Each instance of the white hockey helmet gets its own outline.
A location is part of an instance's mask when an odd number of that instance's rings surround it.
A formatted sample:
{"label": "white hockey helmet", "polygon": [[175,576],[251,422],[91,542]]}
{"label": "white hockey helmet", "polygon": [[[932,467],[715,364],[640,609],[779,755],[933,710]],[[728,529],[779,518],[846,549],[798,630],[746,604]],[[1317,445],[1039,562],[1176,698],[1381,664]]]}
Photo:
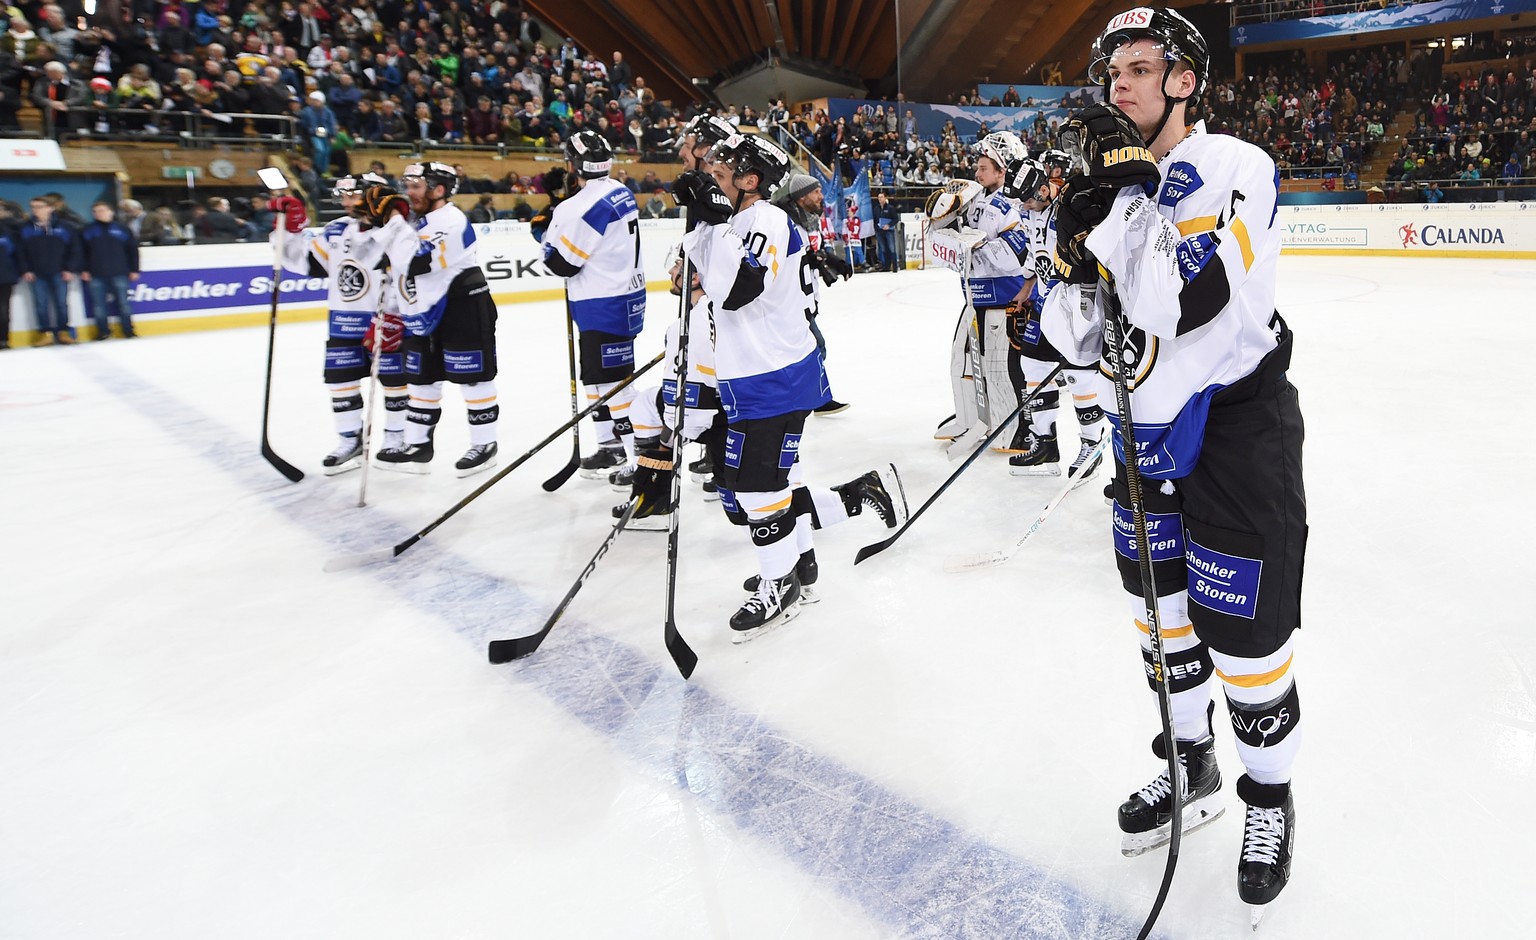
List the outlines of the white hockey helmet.
{"label": "white hockey helmet", "polygon": [[974,149],[978,156],[986,156],[1001,170],[1005,170],[1016,161],[1027,157],[1027,149],[1021,140],[1012,133],[1004,131],[991,132],[976,143]]}

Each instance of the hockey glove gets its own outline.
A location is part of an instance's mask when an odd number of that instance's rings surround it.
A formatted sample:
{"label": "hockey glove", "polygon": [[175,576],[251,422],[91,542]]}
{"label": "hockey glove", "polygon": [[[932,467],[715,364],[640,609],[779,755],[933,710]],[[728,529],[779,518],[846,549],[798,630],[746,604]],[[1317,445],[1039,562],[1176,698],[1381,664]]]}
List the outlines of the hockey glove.
{"label": "hockey glove", "polygon": [[542,243],[551,221],[552,215],[551,209],[546,208],[532,217],[529,222],[531,235],[537,242]]}
{"label": "hockey glove", "polygon": [[1089,178],[1097,185],[1117,188],[1157,181],[1160,177],[1156,162],[1134,124],[1120,109],[1108,104],[1095,104],[1081,110],[1069,120],[1062,130],[1063,137],[1078,139]]}
{"label": "hockey glove", "polygon": [[658,443],[641,449],[637,456],[637,465],[632,483],[631,498],[640,498],[636,514],[641,517],[652,514],[659,507],[667,506],[670,502],[674,462],[672,449]]}
{"label": "hockey glove", "polygon": [[1070,179],[1061,194],[1056,222],[1057,234],[1055,266],[1058,274],[1066,283],[1091,284],[1097,281],[1097,263],[1086,247],[1086,238],[1106,217],[1115,197],[1116,189],[1096,185],[1087,177],[1079,175]]}
{"label": "hockey glove", "polygon": [[386,353],[398,351],[401,345],[404,329],[403,321],[398,316],[391,314],[378,314],[370,323],[364,335],[363,342],[365,348],[371,354],[375,351]]}
{"label": "hockey glove", "polygon": [[842,257],[825,249],[820,249],[813,256],[813,261],[827,286],[833,285],[839,278],[848,279],[853,275],[853,267]]}
{"label": "hockey glove", "polygon": [[296,196],[279,196],[270,201],[270,207],[278,217],[274,223],[274,227],[278,224],[282,224],[288,234],[297,234],[301,232],[307,223],[307,213],[304,202]]}
{"label": "hockey glove", "polygon": [[1005,327],[1008,340],[1013,349],[1022,350],[1025,344],[1025,334],[1028,328],[1030,319],[1035,315],[1035,307],[1032,301],[1027,299],[1010,301],[1006,308]]}
{"label": "hockey glove", "polygon": [[557,167],[544,174],[542,180],[545,193],[549,196],[549,205],[550,209],[569,196],[569,175],[565,167]]}
{"label": "hockey glove", "polygon": [[673,196],[676,203],[688,209],[690,227],[696,221],[701,224],[722,224],[728,222],[734,212],[730,202],[713,179],[700,171],[684,171],[675,179],[673,185]]}
{"label": "hockey glove", "polygon": [[374,227],[384,227],[396,214],[409,218],[409,204],[406,199],[390,187],[382,185],[373,185],[364,190],[363,203],[366,218]]}

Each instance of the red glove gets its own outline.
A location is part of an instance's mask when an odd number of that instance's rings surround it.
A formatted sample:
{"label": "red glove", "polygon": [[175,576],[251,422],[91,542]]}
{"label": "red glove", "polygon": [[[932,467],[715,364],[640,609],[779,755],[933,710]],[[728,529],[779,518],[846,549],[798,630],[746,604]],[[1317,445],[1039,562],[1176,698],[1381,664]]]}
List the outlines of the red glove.
{"label": "red glove", "polygon": [[[364,336],[364,347],[372,353],[376,348],[381,352],[394,352],[400,349],[404,328],[401,318],[392,314],[379,314],[372,320]],[[376,341],[379,345],[375,346]]]}
{"label": "red glove", "polygon": [[297,234],[301,232],[308,221],[306,208],[302,200],[293,196],[279,196],[270,201],[270,206],[274,212],[282,215],[281,221],[288,233]]}

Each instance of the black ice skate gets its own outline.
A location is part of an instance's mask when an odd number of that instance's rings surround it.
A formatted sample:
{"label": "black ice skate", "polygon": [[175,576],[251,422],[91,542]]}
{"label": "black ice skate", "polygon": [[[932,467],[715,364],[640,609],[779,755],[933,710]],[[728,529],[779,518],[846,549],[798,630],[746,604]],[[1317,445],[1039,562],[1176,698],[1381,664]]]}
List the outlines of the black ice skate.
{"label": "black ice skate", "polygon": [[636,469],[634,465],[627,465],[608,474],[609,484],[613,489],[624,492],[630,491],[633,485]]}
{"label": "black ice skate", "polygon": [[836,399],[831,399],[826,403],[811,410],[815,414],[825,416],[839,414],[849,409],[851,405],[837,401]]}
{"label": "black ice skate", "polygon": [[1017,476],[1060,476],[1058,443],[1054,432],[1043,437],[1032,430],[1027,433],[1024,443],[1024,451],[1009,458],[1010,474]]}
{"label": "black ice skate", "polygon": [[720,498],[718,487],[711,478],[704,481],[701,485],[704,500],[707,502],[718,502]]}
{"label": "black ice skate", "polygon": [[714,469],[711,459],[707,454],[703,457],[690,463],[688,467],[693,482],[702,483],[712,479]]}
{"label": "black ice skate", "polygon": [[1293,798],[1289,784],[1269,785],[1257,783],[1245,774],[1238,781],[1237,792],[1247,806],[1238,872],[1238,888],[1240,899],[1250,905],[1251,927],[1257,928],[1267,905],[1277,897],[1286,885],[1290,876],[1295,827]]}
{"label": "black ice skate", "polygon": [[341,434],[336,448],[322,460],[323,473],[328,476],[336,475],[359,468],[362,462],[363,452],[360,432],[359,433]]}
{"label": "black ice skate", "polygon": [[496,466],[498,446],[496,442],[482,445],[474,445],[456,462],[455,467],[458,478],[467,477]]}
{"label": "black ice skate", "polygon": [[794,571],[780,578],[760,582],[758,589],[730,619],[730,627],[733,632],[732,639],[733,643],[743,643],[751,640],[794,618],[798,613],[802,598],[802,590]]}
{"label": "black ice skate", "polygon": [[375,465],[380,469],[406,473],[425,474],[430,472],[430,463],[433,458],[433,444],[429,441],[421,444],[405,444],[401,447],[382,450],[377,454]]}
{"label": "black ice skate", "polygon": [[1093,475],[1102,462],[1103,452],[1094,453],[1098,446],[1098,442],[1084,439],[1080,442],[1080,451],[1068,471],[1068,475],[1075,480],[1073,488],[1082,485]]}
{"label": "black ice skate", "polygon": [[[795,567],[795,574],[801,588],[800,603],[805,604],[815,604],[820,600],[819,595],[812,589],[819,577],[819,570],[815,555],[814,549],[809,549],[800,555]],[[743,582],[743,590],[753,594],[757,593],[761,580],[760,575],[752,575]]]}
{"label": "black ice skate", "polygon": [[1015,427],[1013,437],[1007,445],[994,445],[991,449],[995,453],[1014,455],[1027,453],[1031,447],[1030,439],[1029,420],[1026,414]]}
{"label": "black ice skate", "polygon": [[[667,499],[651,502],[641,495],[639,504],[626,526],[626,530],[643,531],[669,531],[672,508]],[[611,514],[614,519],[620,518],[629,505],[625,503],[613,507]]]}
{"label": "black ice skate", "polygon": [[579,464],[580,475],[584,478],[598,480],[606,479],[612,469],[622,466],[626,460],[623,448],[615,445],[602,445],[597,451],[581,460]]}
{"label": "black ice skate", "polygon": [[896,528],[907,513],[907,505],[899,476],[894,465],[888,463],[886,471],[872,470],[852,481],[832,488],[841,498],[850,517],[860,515],[865,504],[870,506],[888,528]]}
{"label": "black ice skate", "polygon": [[[1208,735],[1199,742],[1178,742],[1179,760],[1184,771],[1180,791],[1183,795],[1182,833],[1188,834],[1214,822],[1224,811],[1221,795],[1221,778],[1214,751],[1214,738]],[[1118,810],[1118,821],[1123,834],[1122,855],[1134,857],[1170,841],[1173,802],[1168,771],[1165,767],[1153,781],[1131,796]],[[1153,752],[1166,761],[1163,739],[1160,734],[1153,742]]]}

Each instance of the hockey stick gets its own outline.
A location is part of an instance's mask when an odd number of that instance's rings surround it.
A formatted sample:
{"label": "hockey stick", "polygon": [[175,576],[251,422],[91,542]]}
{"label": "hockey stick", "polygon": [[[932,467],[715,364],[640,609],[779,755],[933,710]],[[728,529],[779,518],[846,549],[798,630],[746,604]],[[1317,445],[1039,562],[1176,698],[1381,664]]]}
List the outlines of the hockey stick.
{"label": "hockey stick", "polygon": [[558,438],[612,397],[661,361],[665,357],[663,352],[631,375],[617,383],[614,388],[571,418],[511,464],[502,469],[432,522],[405,540],[392,547],[354,554],[334,557],[325,563],[323,570],[333,572],[389,560],[402,554],[503,478]]}
{"label": "hockey stick", "polygon": [[1051,383],[1063,367],[1058,363],[1034,393],[1025,396],[1018,407],[1002,422],[986,436],[964,461],[896,532],[884,540],[862,547],[855,556],[855,565],[887,548],[903,535],[930,506],[953,484],[955,480],[985,452],[987,448],[1009,425],[1012,420],[1033,404],[1037,395]]}
{"label": "hockey stick", "polygon": [[278,308],[280,292],[282,253],[286,227],[280,218],[276,225],[269,323],[269,337],[266,366],[260,453],[271,465],[292,482],[303,480],[303,472],[276,454],[270,444],[269,425],[276,329],[278,321]]}
{"label": "hockey stick", "polygon": [[[377,400],[381,392],[378,379],[382,346],[382,330],[375,329],[374,347],[372,351],[372,361],[370,371],[370,385],[368,406],[362,430],[362,464],[360,468],[360,488],[357,506],[362,509],[366,504],[366,497],[370,454],[371,436]],[[382,313],[384,300],[381,286],[379,312]]]}
{"label": "hockey stick", "polygon": [[[571,426],[572,434],[572,454],[570,460],[557,473],[542,484],[542,488],[549,493],[560,488],[579,468],[581,458],[579,421],[573,421]],[[578,412],[578,380],[575,349],[574,322],[568,289],[565,300],[567,320],[568,360],[569,364],[571,411],[574,416]]]}
{"label": "hockey stick", "polygon": [[673,434],[675,441],[669,496],[671,503],[667,549],[667,572],[664,643],[684,679],[690,678],[699,659],[678,631],[675,619],[675,608],[683,462],[683,443],[682,434],[686,413],[688,352],[690,309],[692,297],[693,266],[685,254],[679,308],[678,355],[673,416]]}
{"label": "hockey stick", "polygon": [[[1138,935],[1138,940],[1146,940],[1153,928],[1169,893],[1182,841],[1184,771],[1180,762],[1171,720],[1171,696],[1151,559],[1148,529],[1130,396],[1130,378],[1125,355],[1125,324],[1110,272],[1099,264],[1100,286],[1107,308],[1104,314],[1107,354],[1112,359],[1113,381],[1124,457],[1125,479],[1129,492],[1135,543],[1150,644],[1153,656],[1153,681],[1157,697],[1172,789],[1169,852],[1159,889],[1151,909]],[[1090,288],[1084,287],[1084,304],[1091,302]]]}
{"label": "hockey stick", "polygon": [[613,527],[540,631],[529,636],[489,641],[488,647],[489,663],[501,664],[530,655],[537,650],[596,567],[597,563],[604,557],[637,508],[639,497],[632,499]]}
{"label": "hockey stick", "polygon": [[[957,555],[947,558],[944,565],[945,572],[957,572],[998,566],[1006,563],[1021,550],[1027,540],[1041,528],[1050,514],[1082,481],[1082,477],[1071,477],[1070,473],[1033,523],[1011,548],[991,552]],[[1109,435],[1104,434],[1081,465],[1085,468],[1100,458],[1106,448]]]}

